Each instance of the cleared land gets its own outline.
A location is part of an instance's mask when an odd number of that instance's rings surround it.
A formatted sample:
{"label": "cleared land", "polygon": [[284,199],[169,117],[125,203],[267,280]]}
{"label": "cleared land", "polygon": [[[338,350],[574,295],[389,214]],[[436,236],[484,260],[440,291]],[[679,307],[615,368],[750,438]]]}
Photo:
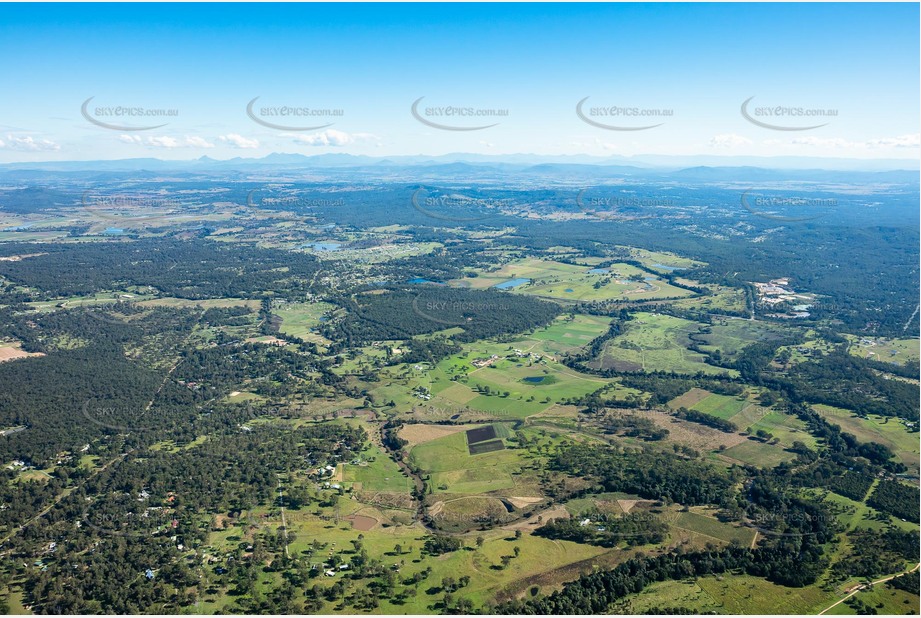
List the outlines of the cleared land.
{"label": "cleared land", "polygon": [[608,342],[599,356],[588,364],[594,368],[614,368],[620,371],[664,371],[691,374],[701,371],[710,374],[735,374],[735,370],[728,370],[705,363],[703,354],[691,351],[687,347],[691,342],[688,336],[700,330],[703,324],[671,316],[652,313],[640,312],[627,324],[624,332]]}
{"label": "cleared land", "polygon": [[5,362],[17,359],[39,356],[44,356],[44,353],[31,353],[23,351],[18,345],[4,345],[0,347],[0,362]]}
{"label": "cleared land", "polygon": [[282,323],[279,329],[282,334],[297,337],[304,340],[325,345],[329,343],[327,340],[313,331],[320,325],[325,315],[336,307],[327,303],[317,302],[313,303],[284,303],[273,309],[273,313],[281,317]]}
{"label": "cleared land", "polygon": [[464,430],[463,427],[456,426],[431,425],[418,423],[419,424],[408,424],[403,426],[398,433],[399,437],[408,442],[407,448],[459,432]]}
{"label": "cleared land", "polygon": [[745,400],[737,397],[715,394],[710,394],[709,396],[701,400],[692,406],[692,409],[712,415],[727,421],[742,411],[745,406]]}
{"label": "cleared land", "polygon": [[471,429],[466,431],[466,435],[468,444],[472,445],[476,443],[496,439],[496,432],[495,427],[491,425]]}
{"label": "cleared land", "polygon": [[852,343],[848,350],[853,355],[880,361],[898,364],[904,364],[908,362],[918,362],[921,355],[921,340],[915,338],[901,339],[857,337],[852,335],[845,335]]}
{"label": "cleared land", "polygon": [[917,432],[910,432],[902,421],[896,418],[871,415],[867,417],[860,417],[850,410],[817,404],[812,407],[829,421],[841,426],[843,430],[854,435],[862,442],[876,442],[890,448],[909,469],[911,473],[918,474],[921,449]]}
{"label": "cleared land", "polygon": [[381,451],[376,447],[371,447],[364,455],[360,462],[342,464],[342,481],[351,484],[362,491],[395,492],[409,493],[413,488],[412,480],[405,476],[395,462],[385,453]]}
{"label": "cleared land", "polygon": [[[577,372],[556,361],[556,355],[546,353],[545,342],[539,339],[523,340],[504,343],[484,342],[465,344],[463,352],[445,359],[433,367],[422,364],[397,368],[398,379],[391,381],[381,379],[381,385],[374,389],[375,396],[381,400],[414,407],[424,420],[439,420],[461,414],[464,421],[473,420],[475,414],[490,418],[524,418],[541,412],[556,404],[590,393],[613,381]],[[425,389],[431,396],[411,395],[420,388]],[[488,366],[476,366],[483,359],[490,359]]]}
{"label": "cleared land", "polygon": [[725,576],[711,576],[689,580],[662,582],[651,585],[640,593],[631,596],[619,605],[624,613],[642,613],[661,608],[682,608],[698,613],[748,614],[753,613],[776,614],[814,614],[821,610],[824,604],[829,604],[835,600],[834,593],[821,590],[818,586],[799,588],[788,588],[746,575],[729,575]]}
{"label": "cleared land", "polygon": [[480,442],[473,444],[468,445],[469,454],[476,455],[503,450],[505,447],[504,443],[500,440],[490,440],[492,441]]}
{"label": "cleared land", "polygon": [[702,334],[695,334],[694,339],[702,343],[701,348],[709,352],[718,349],[724,359],[730,360],[735,358],[743,348],[754,343],[777,341],[790,335],[790,327],[784,327],[768,322],[726,318],[716,318],[712,326],[707,327]]}
{"label": "cleared land", "polygon": [[680,298],[692,296],[693,292],[673,286],[657,276],[629,264],[616,263],[605,268],[605,272],[592,272],[593,267],[569,264],[536,258],[528,258],[508,263],[493,271],[481,271],[476,279],[463,279],[463,283],[479,289],[491,287],[515,279],[527,279],[531,281],[510,289],[514,293],[520,293],[563,301],[585,302],[621,299],[644,300],[667,298]]}
{"label": "cleared land", "polygon": [[[436,495],[441,494],[460,496],[489,493],[496,496],[498,491],[503,497],[543,497],[538,480],[539,473],[530,465],[538,460],[532,449],[514,448],[512,440],[502,449],[475,454],[470,453],[465,434],[459,432],[412,447],[410,457],[414,464],[430,476],[432,488]],[[566,437],[554,432],[551,436],[544,429],[522,428],[522,432],[532,444],[540,443],[551,449]],[[496,425],[497,440],[476,443],[475,447],[497,443],[502,446],[507,430],[503,425]]]}
{"label": "cleared land", "polygon": [[[728,396],[711,393],[702,389],[694,388],[667,403],[672,411],[682,407],[706,413],[731,422],[737,427],[738,431],[724,432],[696,423],[685,421],[672,417],[652,414],[648,417],[659,426],[670,430],[669,439],[696,449],[713,451],[723,461],[768,467],[793,459],[794,454],[786,450],[797,440],[812,448],[816,448],[816,440],[807,430],[805,423],[799,419],[759,405],[752,399],[752,395],[742,396]],[[770,438],[757,438],[753,436],[760,430],[770,434]]]}

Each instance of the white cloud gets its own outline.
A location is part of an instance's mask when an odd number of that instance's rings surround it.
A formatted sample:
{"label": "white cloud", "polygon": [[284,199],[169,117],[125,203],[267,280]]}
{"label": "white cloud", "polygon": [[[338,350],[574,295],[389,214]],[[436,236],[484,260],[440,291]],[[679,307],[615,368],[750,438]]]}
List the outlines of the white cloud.
{"label": "white cloud", "polygon": [[223,135],[218,137],[220,141],[228,144],[234,147],[244,149],[253,149],[259,147],[259,141],[255,139],[249,139],[237,134],[230,133],[232,134]]}
{"label": "white cloud", "polygon": [[[917,134],[905,134],[900,136],[887,138],[876,138],[863,141],[852,141],[842,138],[829,137],[805,136],[793,138],[787,145],[802,147],[843,150],[864,150],[894,148],[918,148],[921,144],[921,136]],[[776,140],[770,140],[777,145],[781,143]]]}
{"label": "white cloud", "polygon": [[332,146],[336,147],[377,139],[373,134],[361,133],[351,134],[333,129],[307,135],[299,135],[294,138],[297,143],[309,146]]}
{"label": "white cloud", "polygon": [[921,134],[907,134],[892,138],[884,138],[868,140],[867,145],[870,147],[883,147],[906,148],[916,148],[921,146]]}
{"label": "white cloud", "polygon": [[186,136],[186,144],[192,147],[210,148],[216,147],[214,144],[209,142],[203,138],[195,136]]}
{"label": "white cloud", "polygon": [[147,138],[147,144],[151,146],[160,147],[170,149],[176,148],[180,146],[179,142],[176,138],[168,136],[152,136]]}
{"label": "white cloud", "polygon": [[170,136],[146,136],[146,138],[138,135],[132,135],[122,134],[119,139],[124,143],[148,146],[148,147],[169,149],[189,147],[208,148],[213,148],[214,144],[201,137],[195,136],[186,136],[182,139]]}
{"label": "white cloud", "polygon": [[20,137],[8,134],[5,140],[0,140],[0,148],[23,151],[55,151],[60,150],[60,145],[52,141],[45,139],[36,139],[30,136]]}
{"label": "white cloud", "polygon": [[581,149],[600,149],[608,151],[618,150],[619,147],[616,144],[605,142],[599,138],[595,138],[590,142],[585,142],[575,141],[570,143],[571,146]]}
{"label": "white cloud", "polygon": [[793,145],[800,145],[821,147],[828,148],[853,148],[859,145],[842,138],[822,138],[814,136],[805,136],[792,139]]}
{"label": "white cloud", "polygon": [[726,148],[734,148],[740,146],[751,144],[751,140],[743,136],[736,134],[719,134],[710,139],[709,144],[711,147]]}

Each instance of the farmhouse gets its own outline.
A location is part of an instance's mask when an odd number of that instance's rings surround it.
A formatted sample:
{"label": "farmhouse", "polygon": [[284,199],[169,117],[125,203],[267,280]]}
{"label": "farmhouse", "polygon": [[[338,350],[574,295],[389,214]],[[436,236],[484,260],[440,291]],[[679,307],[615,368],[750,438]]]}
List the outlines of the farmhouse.
{"label": "farmhouse", "polygon": [[496,362],[500,358],[494,354],[487,358],[478,358],[473,360],[472,363],[473,366],[479,368],[489,366]]}

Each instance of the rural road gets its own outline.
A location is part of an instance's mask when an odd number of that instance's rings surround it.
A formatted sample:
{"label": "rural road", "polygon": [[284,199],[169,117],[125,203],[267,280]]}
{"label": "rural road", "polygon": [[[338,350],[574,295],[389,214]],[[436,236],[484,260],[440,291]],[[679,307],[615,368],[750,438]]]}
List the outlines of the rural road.
{"label": "rural road", "polygon": [[921,562],[912,569],[871,582],[868,584],[861,584],[850,593],[825,609],[817,615],[822,615],[866,588],[871,587],[877,584],[889,581],[904,574],[915,572],[921,567]]}

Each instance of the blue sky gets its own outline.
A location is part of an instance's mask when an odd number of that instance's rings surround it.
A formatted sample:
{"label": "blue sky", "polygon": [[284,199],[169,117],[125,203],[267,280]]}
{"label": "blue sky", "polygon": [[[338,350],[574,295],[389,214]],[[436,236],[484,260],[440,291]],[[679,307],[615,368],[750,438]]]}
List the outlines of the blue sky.
{"label": "blue sky", "polygon": [[[453,152],[616,155],[679,154],[912,158],[919,157],[919,8],[917,4],[538,4],[267,5],[263,4],[69,5],[3,5],[0,15],[0,74],[6,95],[0,101],[0,162],[155,157],[175,159],[253,157],[272,152],[435,155]],[[105,114],[114,107],[175,110],[175,116],[148,117]],[[442,126],[463,128],[499,123],[482,130],[446,130],[429,126],[410,114],[411,105],[422,96],[417,115]],[[338,114],[270,116],[271,108],[329,110]],[[468,117],[434,115],[446,106],[502,116]],[[596,127],[577,116],[576,103],[588,97],[581,110],[588,119],[620,129],[660,125],[646,130],[619,130]],[[306,132],[270,128],[257,120],[291,128],[327,126]],[[739,109],[750,96],[749,117],[775,128],[750,123]],[[257,96],[252,115],[246,113],[247,103]],[[166,123],[155,130],[128,129]],[[89,97],[87,119],[80,108]],[[811,130],[779,130],[821,125]]]}

